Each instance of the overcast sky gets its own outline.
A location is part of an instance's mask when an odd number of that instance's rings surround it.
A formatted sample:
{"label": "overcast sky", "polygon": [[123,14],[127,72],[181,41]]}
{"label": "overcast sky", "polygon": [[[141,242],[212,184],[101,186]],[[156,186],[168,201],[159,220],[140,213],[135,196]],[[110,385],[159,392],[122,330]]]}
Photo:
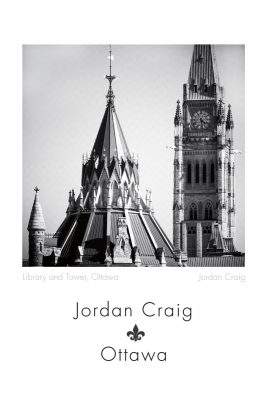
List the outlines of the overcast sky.
{"label": "overcast sky", "polygon": [[[38,184],[40,198],[48,233],[54,233],[64,218],[68,203],[68,191],[73,188],[78,195],[81,181],[82,153],[90,153],[104,113],[108,86],[104,76],[108,71],[108,45],[91,46],[79,45],[25,45],[23,51],[23,257],[28,258],[28,235],[27,226],[35,193],[32,189]],[[144,196],[146,187],[151,190],[155,216],[172,241],[173,170],[173,151],[165,147],[173,144],[174,134],[173,119],[178,98],[182,101],[182,85],[187,81],[193,47],[192,45],[135,45],[113,45],[112,49],[114,54],[113,73],[118,77],[113,84],[116,110],[127,142],[131,152],[139,155],[140,188]],[[245,144],[244,107],[245,103],[244,72],[244,46],[230,45],[217,45],[216,51],[220,80],[225,89],[225,104],[231,103],[235,126],[234,132],[235,148],[242,151],[241,155],[236,156],[236,178],[235,182],[236,202],[237,248],[241,251],[245,251],[244,172]]]}

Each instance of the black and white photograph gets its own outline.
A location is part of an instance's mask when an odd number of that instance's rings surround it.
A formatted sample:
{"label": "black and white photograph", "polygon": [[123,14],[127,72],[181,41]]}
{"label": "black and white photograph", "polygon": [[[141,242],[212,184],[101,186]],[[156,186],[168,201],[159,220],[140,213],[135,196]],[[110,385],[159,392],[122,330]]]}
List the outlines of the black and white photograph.
{"label": "black and white photograph", "polygon": [[3,41],[1,85],[2,115],[1,199],[2,203],[2,301],[4,378],[0,391],[3,399],[40,400],[163,400],[262,400],[267,398],[264,362],[266,358],[266,287],[265,248],[266,238],[265,205],[266,147],[265,119],[266,101],[266,1],[256,0],[252,3],[229,0],[222,2],[214,0],[181,2],[174,0],[134,1],[124,0],[92,1],[25,0],[19,4],[5,2],[3,12]]}
{"label": "black and white photograph", "polygon": [[245,94],[244,67],[245,45],[112,45],[23,45],[23,266],[166,267],[243,267],[245,263],[245,203],[244,199],[245,137],[244,114]]}

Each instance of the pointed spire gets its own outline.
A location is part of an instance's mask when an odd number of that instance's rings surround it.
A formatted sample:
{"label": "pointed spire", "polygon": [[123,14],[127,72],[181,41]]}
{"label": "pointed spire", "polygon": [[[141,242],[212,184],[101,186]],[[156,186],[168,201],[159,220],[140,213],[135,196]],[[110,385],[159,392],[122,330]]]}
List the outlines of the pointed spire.
{"label": "pointed spire", "polygon": [[75,207],[75,194],[74,189],[72,189],[71,194],[71,206],[73,210]]}
{"label": "pointed spire", "polygon": [[178,99],[177,104],[176,110],[175,114],[174,121],[175,126],[181,125],[182,123],[182,116],[180,104],[180,102]]}
{"label": "pointed spire", "polygon": [[112,90],[112,82],[115,77],[112,73],[112,66],[111,62],[112,58],[111,48],[110,50],[110,56],[109,75],[106,75],[106,78],[109,82],[109,89],[107,97],[108,99],[106,108],[102,120],[91,154],[92,162],[88,163],[87,168],[84,168],[82,179],[82,184],[85,184],[86,175],[90,180],[96,168],[100,171],[102,167],[102,161],[105,161],[105,165],[109,167],[115,160],[116,167],[117,169],[119,163],[126,163],[133,160],[127,144],[115,109],[113,105],[113,100],[114,96]]}
{"label": "pointed spire", "polygon": [[39,196],[38,191],[39,193],[39,189],[37,186],[34,188],[35,194],[34,202],[32,208],[29,222],[28,227],[28,231],[33,230],[46,230],[45,222],[44,220],[42,208],[40,203]]}
{"label": "pointed spire", "polygon": [[152,196],[151,198],[152,193],[150,189],[149,192],[149,201],[148,206],[149,204],[149,209],[151,209],[152,201]]}
{"label": "pointed spire", "polygon": [[217,65],[214,45],[194,45],[193,53],[191,63],[188,80],[189,85],[196,84],[201,85],[202,83],[207,86],[211,85],[215,83],[220,85]]}
{"label": "pointed spire", "polygon": [[113,58],[111,48],[111,44],[109,47],[109,57],[108,55],[109,61],[109,75],[106,75],[105,77],[109,82],[109,87],[108,92],[106,96],[107,100],[107,104],[112,103],[113,105],[114,98],[115,96],[112,89],[112,81],[117,78],[116,77],[115,75],[112,75],[112,62]]}
{"label": "pointed spire", "polygon": [[231,105],[229,103],[228,108],[228,110],[226,122],[226,129],[229,130],[233,128],[234,126],[233,118],[231,109]]}
{"label": "pointed spire", "polygon": [[66,211],[67,215],[68,213],[69,215],[72,210],[72,200],[71,189],[69,192],[68,202],[68,206]]}

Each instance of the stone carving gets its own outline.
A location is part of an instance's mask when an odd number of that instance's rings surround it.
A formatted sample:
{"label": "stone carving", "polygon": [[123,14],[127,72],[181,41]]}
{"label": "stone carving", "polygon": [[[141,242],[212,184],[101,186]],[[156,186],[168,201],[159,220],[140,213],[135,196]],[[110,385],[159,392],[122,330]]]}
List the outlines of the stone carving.
{"label": "stone carving", "polygon": [[114,263],[118,263],[127,264],[132,263],[131,254],[131,247],[129,242],[129,238],[127,230],[127,222],[125,217],[119,217],[117,223],[118,233],[116,237],[116,241],[113,254],[114,254],[113,261]]}

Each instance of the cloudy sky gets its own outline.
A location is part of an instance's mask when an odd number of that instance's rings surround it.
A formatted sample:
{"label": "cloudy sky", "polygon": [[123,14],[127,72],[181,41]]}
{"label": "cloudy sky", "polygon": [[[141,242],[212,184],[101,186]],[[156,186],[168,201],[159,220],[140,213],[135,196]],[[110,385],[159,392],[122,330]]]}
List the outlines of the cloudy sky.
{"label": "cloudy sky", "polygon": [[[26,45],[23,49],[23,257],[28,258],[28,237],[27,226],[34,196],[33,188],[38,185],[40,189],[40,197],[48,232],[54,233],[64,218],[68,202],[68,191],[73,188],[78,194],[81,179],[82,153],[90,153],[105,109],[108,84],[104,77],[108,70],[108,45],[91,46],[79,45]],[[173,120],[177,99],[182,100],[182,85],[187,81],[193,46],[189,45],[135,45],[112,45],[114,57],[113,72],[118,78],[113,84],[116,110],[130,150],[139,156],[140,186],[144,195],[147,188],[152,191],[152,198],[156,217],[172,241],[173,164],[173,151],[165,147],[173,144]],[[235,125],[234,137],[235,147],[243,152],[236,157],[236,204],[237,246],[240,251],[245,251],[244,223],[245,134],[244,117],[245,94],[244,81],[244,46],[230,45],[217,45],[216,50],[217,60],[221,83],[225,88],[225,104],[231,103]]]}

